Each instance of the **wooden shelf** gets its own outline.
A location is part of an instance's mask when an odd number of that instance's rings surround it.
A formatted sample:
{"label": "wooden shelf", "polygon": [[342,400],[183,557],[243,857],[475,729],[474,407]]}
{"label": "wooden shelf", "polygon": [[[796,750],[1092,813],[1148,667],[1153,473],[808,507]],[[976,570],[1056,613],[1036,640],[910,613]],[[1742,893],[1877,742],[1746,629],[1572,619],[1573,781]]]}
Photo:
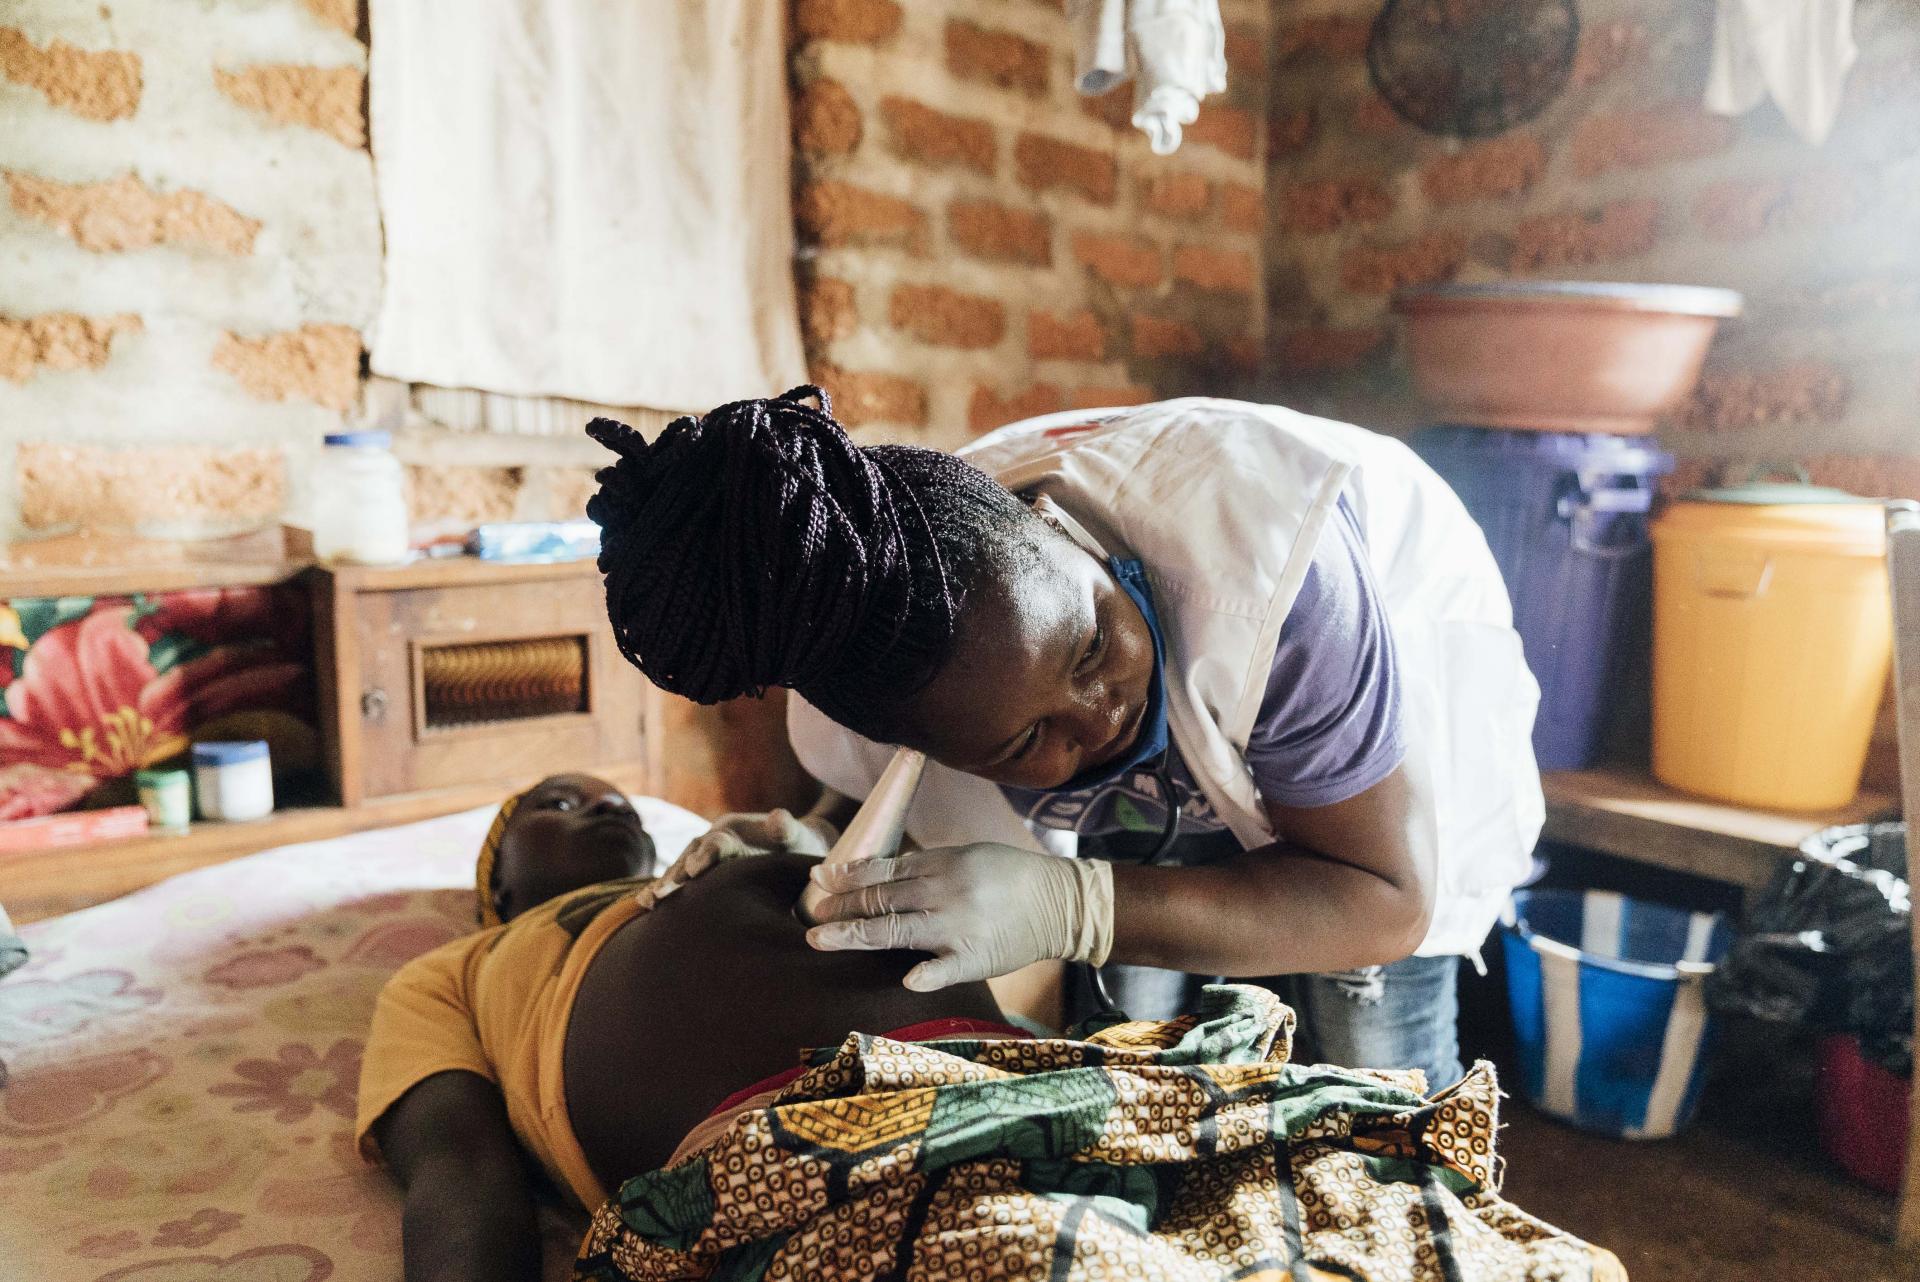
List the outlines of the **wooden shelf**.
{"label": "wooden shelf", "polygon": [[403,566],[383,567],[342,565],[326,567],[326,571],[343,589],[383,591],[470,586],[499,586],[515,583],[571,578],[599,578],[597,563],[593,558],[556,562],[501,562],[466,556],[420,559]]}
{"label": "wooden shelf", "polygon": [[1827,827],[1870,821],[1892,815],[1899,808],[1894,797],[1864,791],[1849,805],[1833,811],[1800,814],[1755,810],[1702,799],[1671,790],[1641,771],[1626,767],[1548,774],[1543,779],[1547,804],[1545,839],[1750,888],[1764,886],[1782,861],[1792,856],[1807,837]]}
{"label": "wooden shelf", "polygon": [[[370,829],[409,823],[494,803],[536,780],[523,779],[417,793],[390,799],[368,801],[357,807],[310,807],[286,809],[258,821],[231,823],[197,823],[181,833],[155,831],[140,837],[98,844],[0,855],[0,902],[16,922],[37,920],[123,895],[179,873],[286,845],[321,840]],[[644,764],[602,768],[596,772],[623,788],[646,788],[649,774]]]}

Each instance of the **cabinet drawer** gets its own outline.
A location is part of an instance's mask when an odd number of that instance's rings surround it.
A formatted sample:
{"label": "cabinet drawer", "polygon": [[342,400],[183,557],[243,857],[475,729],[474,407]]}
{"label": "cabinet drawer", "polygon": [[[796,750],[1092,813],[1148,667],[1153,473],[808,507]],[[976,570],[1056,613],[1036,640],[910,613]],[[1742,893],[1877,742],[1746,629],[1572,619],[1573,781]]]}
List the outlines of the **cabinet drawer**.
{"label": "cabinet drawer", "polygon": [[359,676],[358,691],[342,691],[358,703],[361,795],[371,797],[572,770],[643,758],[643,678],[620,657],[607,631],[602,593],[597,581],[578,577],[504,584],[357,592],[354,601]]}

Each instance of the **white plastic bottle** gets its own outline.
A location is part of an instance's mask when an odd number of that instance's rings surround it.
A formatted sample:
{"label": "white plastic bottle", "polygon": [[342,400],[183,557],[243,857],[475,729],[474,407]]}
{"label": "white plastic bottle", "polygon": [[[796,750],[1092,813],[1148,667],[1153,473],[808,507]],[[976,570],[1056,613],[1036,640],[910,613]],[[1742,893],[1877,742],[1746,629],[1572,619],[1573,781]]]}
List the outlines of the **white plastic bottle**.
{"label": "white plastic bottle", "polygon": [[390,450],[391,436],[382,430],[328,434],[310,487],[315,555],[324,562],[376,565],[400,565],[409,559],[408,514],[405,501],[401,466]]}

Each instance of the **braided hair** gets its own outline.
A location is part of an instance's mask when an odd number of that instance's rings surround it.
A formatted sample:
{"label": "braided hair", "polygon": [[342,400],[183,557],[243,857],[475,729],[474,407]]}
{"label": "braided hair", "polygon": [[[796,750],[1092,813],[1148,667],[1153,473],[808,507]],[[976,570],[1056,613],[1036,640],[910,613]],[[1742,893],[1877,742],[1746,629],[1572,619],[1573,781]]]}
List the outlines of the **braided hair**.
{"label": "braided hair", "polygon": [[841,724],[879,741],[893,741],[901,703],[924,686],[948,659],[970,593],[990,569],[1012,569],[1032,555],[1047,529],[1026,505],[984,473],[948,453],[902,446],[858,447],[832,417],[827,393],[809,384],[770,400],[745,400],[673,422],[651,445],[624,423],[596,418],[586,432],[620,457],[596,476],[600,486],[586,510],[603,531],[600,558],[613,634],[622,653],[660,687],[703,705],[789,687]]}

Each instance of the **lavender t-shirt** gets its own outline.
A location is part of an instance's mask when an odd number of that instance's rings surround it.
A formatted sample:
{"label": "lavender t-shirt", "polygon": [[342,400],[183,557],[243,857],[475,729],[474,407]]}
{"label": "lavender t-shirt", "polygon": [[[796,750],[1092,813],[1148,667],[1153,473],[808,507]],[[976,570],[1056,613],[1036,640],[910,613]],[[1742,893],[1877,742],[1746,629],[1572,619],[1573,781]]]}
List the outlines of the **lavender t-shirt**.
{"label": "lavender t-shirt", "polygon": [[[1405,754],[1397,663],[1390,630],[1368,563],[1364,534],[1344,498],[1320,537],[1297,598],[1282,626],[1268,682],[1245,754],[1257,791],[1266,802],[1297,808],[1322,807],[1346,800],[1376,785],[1397,768]],[[1160,786],[1149,763],[1110,783],[1071,794],[1002,788],[1014,808],[1039,826],[1088,834],[1161,831],[1166,816]],[[1169,775],[1180,810],[1182,835],[1218,831],[1225,828],[1175,750],[1170,754]]]}

